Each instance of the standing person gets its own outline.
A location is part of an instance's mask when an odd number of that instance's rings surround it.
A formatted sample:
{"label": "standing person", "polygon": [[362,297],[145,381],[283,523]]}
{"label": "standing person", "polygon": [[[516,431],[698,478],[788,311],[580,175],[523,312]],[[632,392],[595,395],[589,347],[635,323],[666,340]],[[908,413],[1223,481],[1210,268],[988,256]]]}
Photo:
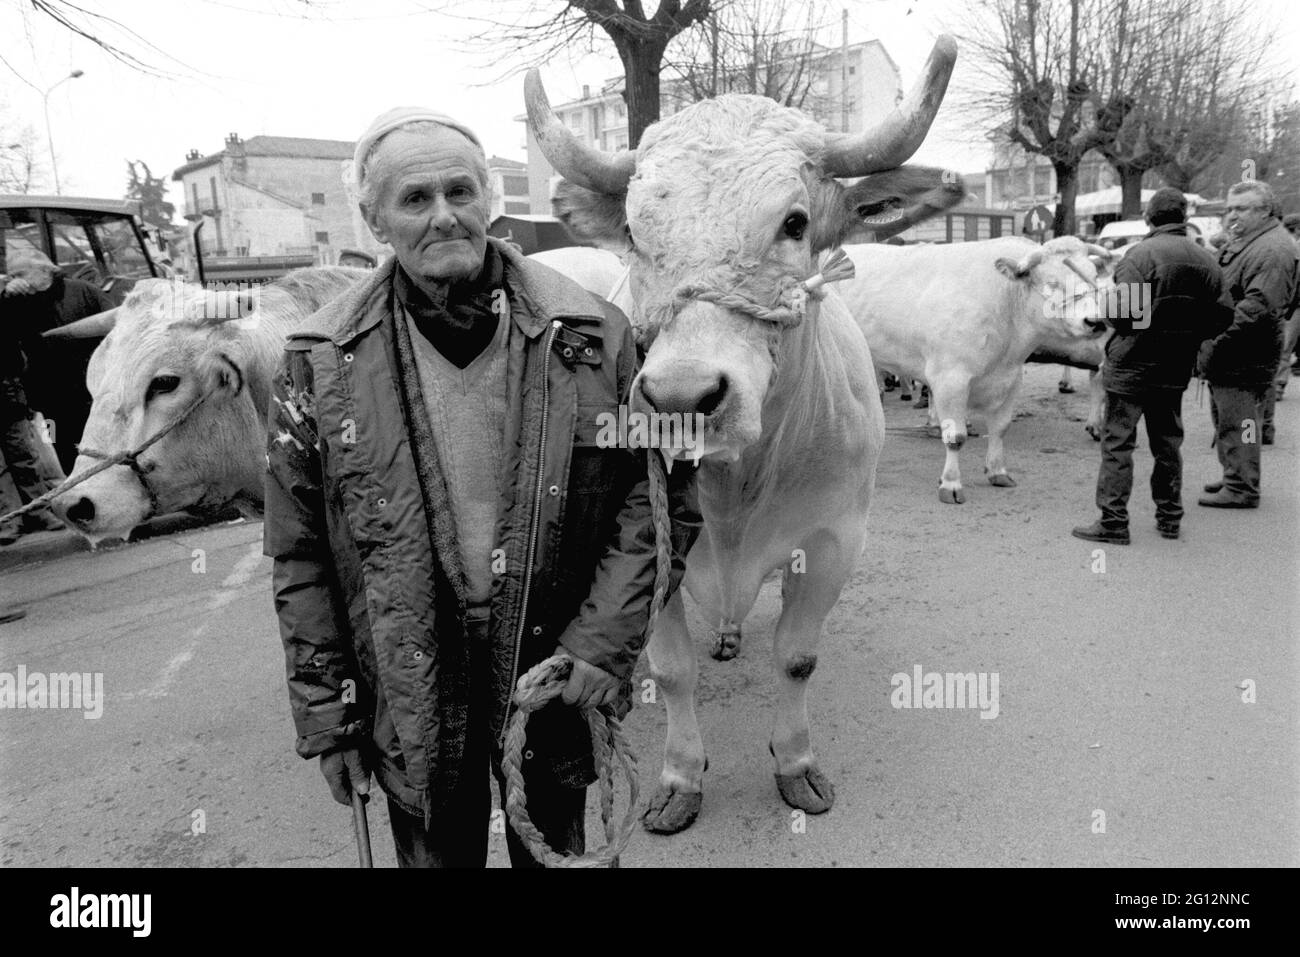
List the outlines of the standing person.
{"label": "standing person", "polygon": [[[469,127],[432,110],[401,107],[377,118],[356,146],[354,170],[362,214],[374,236],[396,252],[360,285],[321,310],[290,338],[273,387],[269,425],[264,552],[274,559],[273,582],[300,756],[317,757],[335,800],[348,805],[351,791],[365,792],[372,771],[386,794],[398,862],[403,866],[484,866],[487,855],[491,771],[504,792],[500,763],[515,681],[528,668],[560,650],[575,662],[562,696],[530,716],[523,767],[530,817],[554,849],[582,853],[586,786],[595,780],[590,733],[579,708],[622,702],[644,639],[657,562],[644,452],[598,446],[598,415],[618,411],[639,363],[630,325],[616,308],[487,234],[490,192],[484,149]],[[678,467],[668,477],[673,526],[672,588],[677,586],[699,525],[692,470]],[[515,867],[535,863],[511,828],[506,842]]]}
{"label": "standing person", "polygon": [[1296,244],[1275,215],[1276,205],[1272,189],[1265,183],[1253,180],[1234,184],[1228,191],[1225,218],[1230,240],[1220,253],[1224,290],[1234,308],[1231,324],[1219,336],[1203,345],[1198,361],[1199,372],[1210,383],[1212,416],[1216,427],[1216,446],[1223,471],[1222,481],[1209,483],[1198,505],[1225,508],[1258,508],[1260,493],[1260,443],[1273,441],[1263,430],[1266,406],[1281,352],[1283,322],[1296,290]]}
{"label": "standing person", "polygon": [[1178,539],[1183,511],[1181,500],[1183,427],[1180,406],[1202,341],[1223,327],[1220,318],[1221,274],[1212,254],[1189,237],[1186,221],[1187,203],[1182,192],[1168,187],[1158,190],[1148,202],[1145,218],[1151,231],[1120,260],[1113,276],[1117,289],[1125,289],[1130,307],[1146,301],[1148,312],[1113,317],[1114,334],[1107,344],[1103,372],[1106,406],[1096,498],[1101,520],[1072,530],[1077,539],[1127,545],[1130,541],[1127,505],[1133,485],[1133,456],[1139,419],[1144,419],[1154,462],[1151,480],[1158,532],[1165,538]]}
{"label": "standing person", "polygon": [[[1297,347],[1300,343],[1300,259],[1297,261],[1297,288],[1289,307],[1289,313],[1284,325],[1282,353],[1273,383],[1274,391],[1272,399],[1268,404],[1266,420],[1266,432],[1272,435],[1274,422],[1273,407],[1275,402],[1283,400],[1286,387],[1293,373],[1293,364]],[[1300,214],[1289,214],[1283,217],[1283,225],[1296,243],[1298,256],[1300,256]]]}
{"label": "standing person", "polygon": [[9,257],[10,279],[0,306],[9,337],[15,336],[27,362],[22,381],[32,410],[40,412],[54,431],[52,443],[62,469],[70,472],[76,460],[76,447],[93,403],[85,382],[87,369],[97,342],[84,340],[53,341],[42,337],[43,332],[113,308],[114,304],[92,283],[64,277],[60,271],[40,250],[22,250]]}

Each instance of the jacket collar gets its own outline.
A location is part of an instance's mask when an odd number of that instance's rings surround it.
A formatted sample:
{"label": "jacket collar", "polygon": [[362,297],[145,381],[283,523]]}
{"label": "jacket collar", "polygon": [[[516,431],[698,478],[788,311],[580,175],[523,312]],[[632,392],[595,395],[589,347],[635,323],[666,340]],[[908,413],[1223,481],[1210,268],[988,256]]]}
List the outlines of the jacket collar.
{"label": "jacket collar", "polygon": [[1230,242],[1224,247],[1220,254],[1219,261],[1220,265],[1225,265],[1230,262],[1258,239],[1275,229],[1284,230],[1280,220],[1271,217],[1265,224],[1254,231]]}
{"label": "jacket collar", "polygon": [[1158,235],[1169,234],[1186,236],[1188,232],[1188,225],[1185,221],[1180,223],[1169,223],[1154,227],[1149,231],[1145,238],[1150,238]]}
{"label": "jacket collar", "polygon": [[[506,280],[513,286],[512,293],[531,302],[532,308],[510,310],[515,323],[530,340],[539,336],[554,318],[571,318],[582,324],[599,323],[604,316],[599,300],[576,283],[552,269],[525,258],[517,247],[490,235],[486,240],[494,246],[505,262]],[[375,327],[390,313],[396,258],[391,256],[360,284],[325,306],[292,334],[317,339],[329,339],[339,346],[344,347]]]}

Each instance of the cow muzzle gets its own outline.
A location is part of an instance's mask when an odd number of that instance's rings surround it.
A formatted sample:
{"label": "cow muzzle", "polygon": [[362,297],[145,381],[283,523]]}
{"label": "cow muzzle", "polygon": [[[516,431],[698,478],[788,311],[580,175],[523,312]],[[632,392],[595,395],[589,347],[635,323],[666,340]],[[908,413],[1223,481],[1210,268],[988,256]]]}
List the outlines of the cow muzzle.
{"label": "cow muzzle", "polygon": [[693,360],[685,360],[668,367],[661,367],[653,374],[643,373],[638,376],[633,401],[635,411],[713,416],[720,412],[726,401],[729,386],[727,376],[719,370]]}

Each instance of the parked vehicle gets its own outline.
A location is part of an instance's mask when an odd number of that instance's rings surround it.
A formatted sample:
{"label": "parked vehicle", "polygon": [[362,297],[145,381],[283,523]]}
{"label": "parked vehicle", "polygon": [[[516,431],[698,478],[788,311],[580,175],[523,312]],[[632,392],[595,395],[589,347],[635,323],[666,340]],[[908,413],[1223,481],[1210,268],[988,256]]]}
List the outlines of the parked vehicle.
{"label": "parked vehicle", "polygon": [[138,279],[172,276],[160,236],[141,222],[139,204],[133,201],[33,195],[0,195],[0,274],[5,272],[5,261],[23,247],[38,249],[50,258],[67,277],[95,283],[114,303],[120,303]]}

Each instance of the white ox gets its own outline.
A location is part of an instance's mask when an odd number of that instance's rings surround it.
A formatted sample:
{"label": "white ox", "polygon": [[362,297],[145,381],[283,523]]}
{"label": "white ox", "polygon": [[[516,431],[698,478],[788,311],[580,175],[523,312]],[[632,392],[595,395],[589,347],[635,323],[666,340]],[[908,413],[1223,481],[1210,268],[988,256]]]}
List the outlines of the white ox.
{"label": "white ox", "polygon": [[260,510],[265,469],[265,437],[271,378],[282,353],[285,335],[308,315],[366,275],[360,269],[326,268],[298,270],[269,286],[237,292],[214,291],[175,280],[141,280],[118,308],[53,331],[58,337],[108,335],[94,352],[87,373],[87,387],[94,400],[72,474],[81,474],[115,451],[134,450],[202,396],[202,401],[179,424],[140,456],[137,468],[115,464],[54,499],[51,506],[60,519],[93,541],[126,536],[133,528],[156,515],[174,511],[212,512],[231,504]]}
{"label": "white ox", "polygon": [[838,288],[866,335],[875,365],[930,384],[932,420],[937,420],[947,453],[939,490],[940,502],[958,504],[965,502],[957,454],[966,440],[968,414],[977,411],[986,415],[989,435],[985,471],[991,486],[1015,486],[1005,465],[1004,436],[1012,418],[1026,360],[1042,342],[1079,340],[1099,336],[1105,329],[1098,292],[1104,277],[1088,254],[1106,252],[1072,237],[1057,238],[1040,246],[1025,238],[1010,237],[977,242],[923,246],[858,245],[846,247],[857,268],[855,277]]}
{"label": "white ox", "polygon": [[[829,133],[804,114],[759,96],[729,95],[695,104],[647,129],[635,153],[603,154],[581,143],[552,115],[535,70],[526,83],[530,125],[549,161],[568,181],[557,190],[556,211],[575,235],[621,254],[630,267],[626,308],[648,353],[630,400],[635,409],[706,416],[698,489],[705,526],[687,558],[685,585],[712,626],[714,657],[731,658],[739,651],[740,629],[769,573],[782,571],[782,609],[774,637],[778,703],[770,743],[780,795],[791,805],[815,814],[831,808],[834,790],[812,753],[806,698],[823,624],[865,545],[865,524],[885,424],[866,340],[837,296],[811,299],[800,322],[798,284],[819,271],[820,254],[867,229],[880,238],[956,203],[965,194],[958,178],[899,166],[919,147],[940,103],[957,52],[951,38],[941,37],[915,89],[878,128],[854,135]],[[700,810],[706,757],[694,705],[698,668],[680,591],[667,604],[647,647],[652,674],[667,703],[668,729],[661,780],[644,820],[648,830],[670,833],[689,826]],[[835,177],[866,178],[846,188]]]}

